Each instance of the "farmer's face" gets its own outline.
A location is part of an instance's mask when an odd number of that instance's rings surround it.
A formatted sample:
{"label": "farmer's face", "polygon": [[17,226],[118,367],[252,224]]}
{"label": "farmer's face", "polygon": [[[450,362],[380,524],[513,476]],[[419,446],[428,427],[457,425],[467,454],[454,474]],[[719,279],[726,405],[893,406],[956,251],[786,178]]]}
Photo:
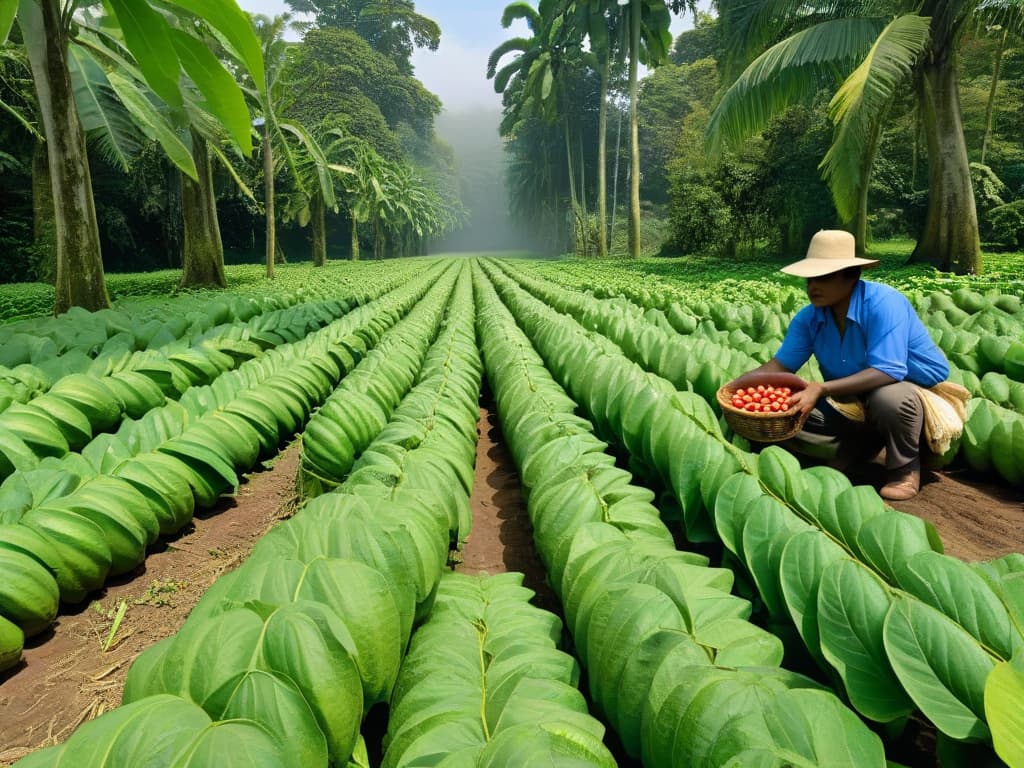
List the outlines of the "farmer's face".
{"label": "farmer's face", "polygon": [[849,298],[858,280],[857,276],[847,275],[839,271],[826,276],[807,278],[807,295],[814,307],[829,307],[837,304]]}

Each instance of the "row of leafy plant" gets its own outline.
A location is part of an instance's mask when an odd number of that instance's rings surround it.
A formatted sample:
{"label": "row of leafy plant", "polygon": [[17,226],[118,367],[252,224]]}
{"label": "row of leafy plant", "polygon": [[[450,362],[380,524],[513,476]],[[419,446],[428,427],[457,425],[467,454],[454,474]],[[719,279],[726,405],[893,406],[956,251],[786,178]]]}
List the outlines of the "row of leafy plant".
{"label": "row of leafy plant", "polygon": [[[450,519],[458,514],[447,508],[452,486],[461,486],[460,476],[472,475],[480,366],[473,337],[471,305],[448,313],[453,323],[428,354],[420,382],[395,410],[392,421],[362,455],[345,484],[313,500],[262,539],[242,568],[219,579],[200,601],[181,630],[142,653],[128,673],[122,707],[80,727],[65,744],[29,755],[18,766],[208,765],[285,766],[369,766],[359,725],[368,709],[389,699],[414,623],[425,619],[435,598],[448,552]],[[349,359],[352,347],[343,339],[330,353]],[[444,286],[434,286],[433,296],[448,295]],[[420,440],[409,440],[416,427]],[[154,728],[159,717],[170,718]]]}
{"label": "row of leafy plant", "polygon": [[[775,347],[749,342],[757,356],[751,357],[731,347],[727,340],[717,343],[697,333],[686,335],[676,332],[657,309],[645,311],[625,300],[600,300],[504,265],[503,269],[533,294],[560,311],[569,314],[588,328],[609,337],[630,359],[671,382],[678,388],[692,388],[718,410],[716,393],[721,384],[755,367],[774,353]],[[995,473],[1012,485],[1024,484],[1024,414],[997,405],[981,397],[975,397],[970,401],[963,439],[955,442],[947,453],[934,459],[939,465],[951,462],[962,452],[964,460],[975,470]],[[813,359],[799,372],[806,378],[820,380],[821,376]],[[951,380],[969,383],[966,378],[972,375],[951,365]]]}
{"label": "row of leafy plant", "polygon": [[705,404],[680,394],[672,384],[637,367],[611,342],[587,333],[577,322],[530,296],[495,267],[487,267],[501,294],[554,375],[592,418],[600,433],[612,436],[638,460],[656,471],[678,500],[687,538],[696,541],[718,538],[751,573],[770,615],[777,621],[791,621],[823,671],[841,681],[852,704],[866,717],[881,722],[902,722],[918,708],[948,740],[992,743],[1009,762],[1020,763],[1020,736],[1012,725],[1017,706],[999,682],[1010,676],[1018,683],[1024,612],[1024,558],[1018,555],[974,566],[941,554],[941,544],[931,526],[921,519],[890,510],[869,487],[852,488],[843,474],[824,468],[802,471],[795,459],[778,448],[754,456],[728,443]]}
{"label": "row of leafy plant", "polygon": [[[734,575],[727,569],[709,567],[707,557],[677,550],[648,489],[635,486],[629,473],[621,470],[563,389],[555,381],[489,283],[478,282],[479,327],[486,368],[503,429],[521,473],[536,544],[563,606],[579,659],[587,669],[592,704],[616,730],[627,752],[649,767],[677,765],[885,765],[883,743],[829,691],[807,677],[779,668],[783,653],[782,641],[750,622],[751,603],[730,593]],[[679,394],[711,420],[710,411],[694,394]]]}
{"label": "row of leafy plant", "polygon": [[239,295],[202,300],[187,296],[164,302],[146,302],[158,308],[148,320],[136,313],[102,310],[92,314],[76,308],[57,318],[42,319],[5,327],[0,355],[0,412],[12,403],[27,403],[73,372],[100,376],[147,367],[147,363],[173,355],[190,354],[190,349],[210,344],[223,345],[238,341],[251,341],[263,348],[304,336],[302,324],[322,323],[318,316],[325,311],[338,315],[338,303],[356,306],[391,290],[423,266],[406,263],[386,273],[372,273],[360,280],[338,278],[338,283],[255,296]]}
{"label": "row of leafy plant", "polygon": [[426,293],[442,268],[437,267],[379,300],[364,305],[314,335],[268,352],[206,386],[193,388],[178,402],[151,410],[139,421],[126,421],[117,434],[100,435],[79,453],[42,461],[37,469],[12,474],[0,488],[0,553],[7,575],[0,587],[0,615],[20,630],[5,633],[5,661],[9,667],[20,657],[21,633],[31,636],[45,629],[56,616],[59,599],[67,603],[80,602],[111,575],[128,572],[144,559],[147,548],[159,536],[173,533],[189,522],[196,507],[214,507],[220,494],[237,486],[237,473],[251,469],[260,457],[274,455],[281,443],[302,428],[312,411],[385,331]]}

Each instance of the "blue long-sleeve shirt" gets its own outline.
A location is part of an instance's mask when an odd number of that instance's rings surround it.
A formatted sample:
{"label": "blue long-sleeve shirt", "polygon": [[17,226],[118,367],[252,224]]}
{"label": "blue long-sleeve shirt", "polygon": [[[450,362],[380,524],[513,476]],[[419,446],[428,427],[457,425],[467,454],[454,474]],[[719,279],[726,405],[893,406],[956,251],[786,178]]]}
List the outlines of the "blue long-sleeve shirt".
{"label": "blue long-sleeve shirt", "polygon": [[798,312],[790,324],[782,344],[775,357],[787,370],[796,371],[814,354],[826,381],[847,377],[870,367],[885,373],[898,381],[906,380],[924,387],[931,387],[945,380],[949,374],[949,365],[942,351],[936,346],[907,298],[897,290],[887,285],[861,280],[854,288],[847,313],[845,332],[841,337],[830,307],[808,305]]}

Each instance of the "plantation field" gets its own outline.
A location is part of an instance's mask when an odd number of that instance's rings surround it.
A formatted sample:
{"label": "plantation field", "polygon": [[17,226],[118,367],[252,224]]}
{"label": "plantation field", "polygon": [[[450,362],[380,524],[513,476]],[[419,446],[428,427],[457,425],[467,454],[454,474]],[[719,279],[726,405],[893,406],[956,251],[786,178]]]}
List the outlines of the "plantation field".
{"label": "plantation field", "polygon": [[[801,285],[776,278],[773,264],[667,260],[598,262],[452,257],[281,267],[273,284],[246,268],[228,268],[229,289],[171,296],[171,275],[123,276],[113,310],[40,318],[24,285],[0,291],[0,296],[0,489],[0,765],[37,766],[259,766],[800,765],[1024,765],[1024,314],[1019,253],[995,259],[988,277],[954,279],[895,265],[905,246],[896,242],[873,275],[905,291],[971,397],[963,436],[931,463],[918,498],[889,506],[877,494],[883,467],[869,460],[842,473],[732,434],[714,397],[720,385],[771,357],[804,297]],[[821,377],[813,362],[800,375]]]}

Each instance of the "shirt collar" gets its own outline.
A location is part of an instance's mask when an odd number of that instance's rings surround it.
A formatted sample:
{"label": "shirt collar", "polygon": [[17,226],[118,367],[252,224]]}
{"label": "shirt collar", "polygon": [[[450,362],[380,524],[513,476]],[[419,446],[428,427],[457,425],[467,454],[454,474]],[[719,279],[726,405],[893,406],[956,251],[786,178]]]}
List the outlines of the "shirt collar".
{"label": "shirt collar", "polygon": [[[865,280],[859,280],[852,293],[850,303],[847,312],[847,319],[860,326],[863,307],[866,287]],[[815,307],[813,316],[816,325],[821,325],[825,323],[831,315],[831,311],[829,307]]]}

